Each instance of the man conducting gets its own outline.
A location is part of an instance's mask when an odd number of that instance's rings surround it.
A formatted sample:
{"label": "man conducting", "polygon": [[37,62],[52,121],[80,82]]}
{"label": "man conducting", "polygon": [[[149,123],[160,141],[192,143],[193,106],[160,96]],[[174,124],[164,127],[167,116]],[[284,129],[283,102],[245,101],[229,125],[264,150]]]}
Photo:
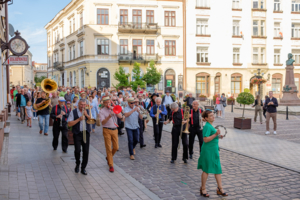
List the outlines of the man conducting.
{"label": "man conducting", "polygon": [[87,173],[85,169],[87,165],[89,152],[90,136],[91,128],[89,124],[87,124],[87,120],[91,119],[89,115],[89,111],[86,107],[86,101],[85,99],[81,99],[78,104],[78,108],[70,112],[68,119],[68,127],[72,127],[72,131],[74,140],[75,151],[74,151],[76,162],[75,173],[79,172],[80,159],[81,147],[82,146],[83,157],[81,165],[81,172],[83,175],[87,175]]}
{"label": "man conducting", "polygon": [[103,130],[103,134],[107,156],[106,158],[109,166],[109,171],[113,173],[114,172],[113,163],[113,157],[119,147],[118,144],[118,130],[116,125],[117,121],[117,117],[121,119],[123,118],[121,113],[120,113],[116,115],[112,110],[110,105],[111,103],[110,97],[104,97],[103,99],[103,103],[104,107],[101,109],[100,114],[100,120],[102,124]]}
{"label": "man conducting", "polygon": [[54,120],[53,127],[53,140],[52,145],[54,150],[57,150],[58,143],[60,132],[62,133],[62,141],[61,143],[63,152],[66,153],[67,153],[68,143],[68,134],[67,119],[69,115],[68,110],[65,104],[65,100],[64,97],[59,97],[58,105],[53,106],[51,112],[50,117]]}

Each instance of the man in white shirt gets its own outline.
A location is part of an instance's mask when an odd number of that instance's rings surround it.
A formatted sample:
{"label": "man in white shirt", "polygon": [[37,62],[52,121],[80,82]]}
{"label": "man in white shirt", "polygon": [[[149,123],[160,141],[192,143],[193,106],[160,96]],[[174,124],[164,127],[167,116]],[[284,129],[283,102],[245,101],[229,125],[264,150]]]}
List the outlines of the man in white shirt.
{"label": "man in white shirt", "polygon": [[166,94],[162,99],[162,103],[167,109],[167,115],[165,115],[165,122],[169,117],[169,115],[171,111],[170,106],[174,101],[174,100],[170,94],[170,93],[167,89]]}

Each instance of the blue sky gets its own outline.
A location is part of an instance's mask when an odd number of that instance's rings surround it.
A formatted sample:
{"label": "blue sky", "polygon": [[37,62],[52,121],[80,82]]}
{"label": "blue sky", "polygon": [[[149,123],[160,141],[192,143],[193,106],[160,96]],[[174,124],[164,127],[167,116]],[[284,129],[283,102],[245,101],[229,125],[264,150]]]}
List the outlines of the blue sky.
{"label": "blue sky", "polygon": [[8,5],[9,23],[13,25],[14,29],[20,31],[22,37],[27,40],[27,42],[30,47],[29,49],[33,55],[33,61],[40,63],[47,63],[47,38],[46,31],[44,27],[56,14],[68,4],[72,0],[14,0],[12,5]]}

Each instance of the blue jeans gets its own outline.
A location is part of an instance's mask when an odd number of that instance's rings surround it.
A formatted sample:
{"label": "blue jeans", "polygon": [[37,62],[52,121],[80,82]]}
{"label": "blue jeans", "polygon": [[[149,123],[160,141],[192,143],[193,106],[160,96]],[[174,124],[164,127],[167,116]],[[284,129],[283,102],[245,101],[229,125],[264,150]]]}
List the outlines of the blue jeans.
{"label": "blue jeans", "polygon": [[[37,117],[37,112],[33,112],[33,117]],[[36,111],[34,108],[33,111]]]}
{"label": "blue jeans", "polygon": [[132,129],[126,128],[127,135],[128,139],[128,144],[129,152],[130,156],[133,155],[133,148],[134,150],[138,142],[139,137],[138,130],[139,129]]}
{"label": "blue jeans", "polygon": [[92,129],[95,129],[96,125],[96,123],[94,124],[92,124]]}
{"label": "blue jeans", "polygon": [[[47,133],[48,132],[49,124],[49,119],[50,115],[39,115],[39,126],[41,131],[45,130],[44,131],[44,133]],[[44,129],[43,126],[43,122],[44,118],[45,120]]]}

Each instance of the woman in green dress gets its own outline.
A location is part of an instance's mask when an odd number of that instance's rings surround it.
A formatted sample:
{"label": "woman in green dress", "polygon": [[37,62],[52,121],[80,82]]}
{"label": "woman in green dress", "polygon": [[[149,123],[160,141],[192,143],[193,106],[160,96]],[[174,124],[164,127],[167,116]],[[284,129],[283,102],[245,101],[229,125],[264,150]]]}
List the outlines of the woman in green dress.
{"label": "woman in green dress", "polygon": [[222,137],[224,136],[220,135],[220,130],[216,130],[212,125],[215,119],[214,114],[211,110],[206,110],[202,115],[203,119],[207,122],[206,123],[203,129],[203,138],[204,142],[201,148],[201,153],[198,162],[198,169],[202,169],[203,172],[201,178],[202,184],[200,188],[200,194],[205,197],[209,197],[209,195],[206,190],[206,187],[205,187],[208,176],[208,174],[215,174],[215,176],[218,186],[217,191],[217,195],[228,196],[224,191],[222,187],[222,183],[221,178],[222,171],[221,166],[219,152],[219,148],[218,144],[219,138],[224,138]]}

